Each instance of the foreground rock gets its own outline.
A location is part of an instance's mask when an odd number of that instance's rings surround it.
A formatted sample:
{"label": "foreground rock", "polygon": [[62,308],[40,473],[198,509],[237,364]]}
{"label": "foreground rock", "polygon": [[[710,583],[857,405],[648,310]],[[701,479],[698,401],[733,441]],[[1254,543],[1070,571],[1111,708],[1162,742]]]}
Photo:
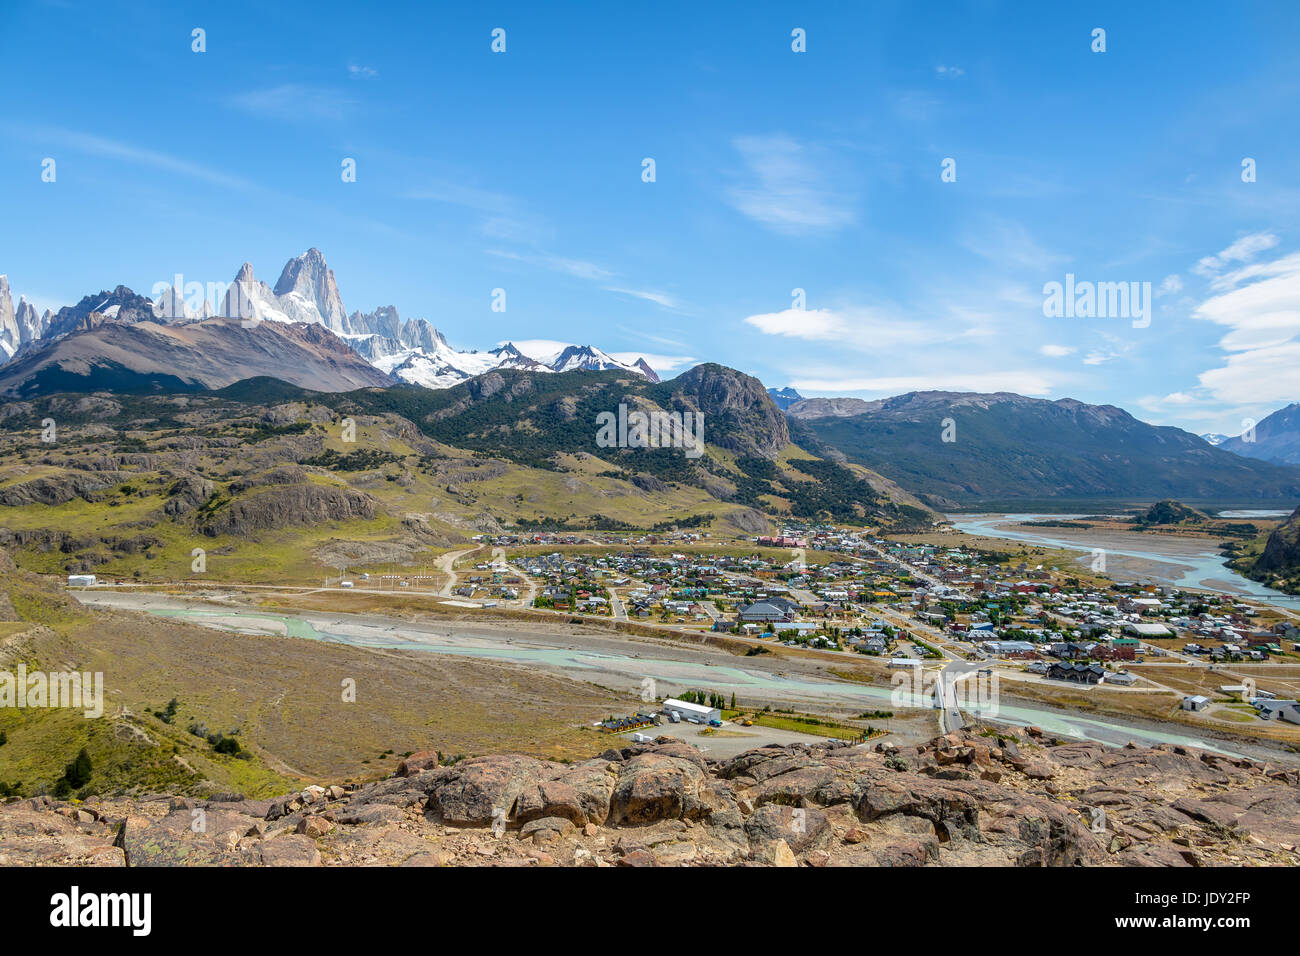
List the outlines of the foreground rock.
{"label": "foreground rock", "polygon": [[823,745],[761,748],[718,762],[671,738],[611,750],[579,764],[560,764],[520,755],[487,755],[439,767],[434,751],[413,755],[392,778],[352,789],[313,787],[273,800],[108,799],[75,807],[42,797],[0,805],[0,865],[176,866],[181,865],[315,866],[320,865],[511,866],[846,865],[895,866],[1297,865],[1300,861],[1300,773],[1176,746],[1114,749],[1052,740],[1040,732],[1011,734],[967,730],[916,747]]}

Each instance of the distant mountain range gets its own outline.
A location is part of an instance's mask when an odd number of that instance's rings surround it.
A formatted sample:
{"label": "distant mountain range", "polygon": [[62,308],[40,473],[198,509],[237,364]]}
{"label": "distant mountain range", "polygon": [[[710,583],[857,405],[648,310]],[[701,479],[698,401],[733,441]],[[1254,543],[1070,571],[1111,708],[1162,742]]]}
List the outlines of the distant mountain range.
{"label": "distant mountain range", "polygon": [[775,388],[769,387],[767,391],[773,402],[780,410],[787,410],[793,403],[803,400],[803,396],[791,387]]}
{"label": "distant mountain range", "polygon": [[1252,436],[1248,434],[1225,439],[1218,445],[1223,449],[1246,457],[1279,463],[1300,464],[1300,403],[1293,403],[1272,413],[1256,424]]}
{"label": "distant mountain range", "polygon": [[934,391],[912,393],[877,401],[811,398],[791,405],[787,412],[794,424],[791,437],[819,453],[834,451],[885,476],[939,508],[1006,499],[1162,498],[1244,500],[1300,498],[1300,469],[1242,457],[1180,429],[1146,425],[1118,407],[1090,405],[1071,399],[1050,401],[1006,393],[983,394]]}
{"label": "distant mountain range", "polygon": [[[1250,501],[1300,499],[1300,405],[1290,405],[1258,423],[1253,442],[1231,437],[1215,445],[1178,428],[1150,426],[1115,406],[1035,399],[1009,393],[914,392],[888,399],[804,398],[792,387],[772,388],[718,365],[699,366],[663,386],[646,361],[622,362],[593,346],[567,346],[554,355],[528,354],[509,342],[487,351],[455,350],[435,327],[422,318],[402,319],[394,306],[347,313],[332,271],[315,248],[288,261],[272,289],[245,262],[218,302],[168,287],[153,300],[121,285],[42,316],[22,297],[15,309],[7,280],[0,276],[0,361],[0,394],[28,398],[60,392],[167,392],[216,390],[263,376],[323,394],[374,388],[395,390],[393,398],[365,400],[404,413],[411,400],[403,385],[435,390],[441,395],[410,420],[432,415],[431,434],[442,442],[545,469],[558,456],[579,452],[627,460],[619,469],[720,491],[721,499],[746,506],[840,517],[886,509],[885,501],[944,510],[965,504],[1017,499],[1165,499]],[[593,415],[630,401],[670,410],[706,410],[709,444],[738,457],[735,465],[678,458],[666,467],[654,456],[606,452],[593,445]],[[606,382],[574,383],[556,372],[619,372]],[[773,465],[787,446],[821,460]]]}
{"label": "distant mountain range", "polygon": [[[537,372],[622,370],[658,382],[658,376],[643,358],[624,363],[591,345],[570,345],[554,355],[526,355],[510,342],[488,351],[456,350],[425,318],[401,319],[395,306],[384,306],[367,313],[346,311],[334,275],[320,251],[314,248],[287,262],[274,288],[257,279],[250,263],[243,263],[219,303],[188,300],[186,290],[167,288],[154,301],[123,286],[85,297],[78,304],[39,316],[24,297],[15,309],[7,278],[0,275],[0,363],[0,390],[28,394],[37,382],[57,381],[72,391],[77,380],[145,384],[157,373],[171,368],[169,388],[179,383],[212,388],[259,374],[271,374],[301,386],[326,391],[363,384],[401,382],[442,389],[497,368],[514,368]],[[320,326],[378,373],[379,377],[340,367],[321,378],[312,377],[319,363],[298,366],[296,348],[304,342],[300,331],[285,332],[295,325]],[[266,323],[271,329],[253,338],[234,332]],[[287,332],[282,347],[264,336]],[[276,370],[274,351],[283,348],[283,365]],[[313,342],[332,354],[338,351],[319,338]],[[189,342],[200,348],[189,352]]]}

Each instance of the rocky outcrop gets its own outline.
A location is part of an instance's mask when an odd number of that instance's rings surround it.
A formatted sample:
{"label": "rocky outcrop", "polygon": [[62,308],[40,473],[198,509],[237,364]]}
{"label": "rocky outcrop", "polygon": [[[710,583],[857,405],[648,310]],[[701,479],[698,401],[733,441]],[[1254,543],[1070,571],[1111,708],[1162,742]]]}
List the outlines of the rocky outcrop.
{"label": "rocky outcrop", "polygon": [[175,481],[168,489],[166,502],[164,506],[164,513],[170,516],[179,516],[191,512],[209,499],[213,493],[214,487],[212,482],[197,475],[185,475]]}
{"label": "rocky outcrop", "polygon": [[742,455],[766,458],[775,457],[790,441],[789,429],[784,415],[773,402],[766,389],[758,379],[718,364],[706,363],[688,370],[672,381],[673,398],[705,415],[705,441]]}
{"label": "rocky outcrop", "polygon": [[256,491],[217,506],[203,518],[200,529],[209,536],[238,535],[281,528],[355,519],[372,519],[376,513],[376,500],[369,495],[343,487],[313,484],[277,485]]}
{"label": "rocky outcrop", "polygon": [[130,478],[129,473],[109,472],[94,473],[69,471],[60,475],[44,476],[12,485],[0,491],[0,506],[17,507],[34,504],[51,505],[62,504],[77,498],[93,502],[96,493]]}
{"label": "rocky outcrop", "polygon": [[0,805],[0,865],[240,865],[267,866],[361,865],[681,865],[1076,866],[1295,865],[1300,862],[1300,773],[1176,746],[1112,749],[1021,734],[962,732],[911,747],[828,744],[762,747],[718,763],[671,737],[606,752],[586,761],[568,765],[520,755],[492,755],[440,765],[434,750],[408,756],[397,776],[362,786],[311,787],[273,800],[248,800],[236,794],[210,800],[162,797],[95,801],[75,806],[42,797]]}
{"label": "rocky outcrop", "polygon": [[1133,520],[1136,525],[1174,525],[1187,523],[1194,524],[1205,522],[1208,517],[1205,513],[1189,507],[1173,499],[1162,499],[1140,514]]}
{"label": "rocky outcrop", "polygon": [[1274,575],[1284,579],[1300,576],[1300,508],[1297,508],[1286,521],[1269,534],[1263,551],[1253,566],[1254,576]]}
{"label": "rocky outcrop", "polygon": [[657,477],[653,475],[644,472],[632,475],[631,480],[632,484],[643,491],[651,493],[660,493],[668,490],[668,485]]}
{"label": "rocky outcrop", "polygon": [[727,523],[747,534],[764,534],[769,532],[771,527],[771,521],[761,512],[751,508],[744,508],[729,513],[726,517]]}

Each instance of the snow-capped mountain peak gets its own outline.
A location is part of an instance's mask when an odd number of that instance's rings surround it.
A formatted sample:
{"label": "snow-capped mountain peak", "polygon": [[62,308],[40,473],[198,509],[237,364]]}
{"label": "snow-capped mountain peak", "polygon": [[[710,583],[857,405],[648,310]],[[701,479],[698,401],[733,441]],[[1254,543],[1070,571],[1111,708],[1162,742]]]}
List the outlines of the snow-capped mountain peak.
{"label": "snow-capped mountain peak", "polygon": [[578,370],[594,371],[617,370],[632,372],[646,377],[655,382],[660,380],[642,357],[631,364],[616,359],[598,348],[588,345],[570,345],[564,349],[548,365],[554,372],[564,372]]}
{"label": "snow-capped mountain peak", "polygon": [[224,317],[235,318],[245,321],[262,320],[289,322],[294,321],[283,308],[273,290],[263,282],[255,278],[252,265],[246,261],[238,271],[232,284],[227,290],[219,314]]}
{"label": "snow-capped mountain peak", "polygon": [[[454,349],[440,332],[424,318],[402,319],[394,305],[382,306],[369,313],[346,312],[335,278],[320,250],[314,247],[286,262],[274,289],[256,278],[252,264],[244,261],[226,290],[217,315],[247,322],[266,321],[320,325],[339,336],[371,365],[408,383],[442,389],[495,369],[521,369],[536,373],[617,370],[660,380],[642,357],[630,364],[617,360],[592,345],[568,345],[556,356],[541,357],[527,354],[510,341],[488,351]],[[15,314],[6,277],[0,275],[0,364],[12,357],[21,346],[50,335],[56,337],[75,331],[83,314],[98,312],[109,319],[134,322],[145,318],[170,323],[202,320],[213,316],[207,301],[198,313],[177,288],[168,288],[153,303],[120,286],[114,292],[86,298],[77,308],[37,317],[34,308],[23,299]]]}
{"label": "snow-capped mountain peak", "polygon": [[623,366],[600,350],[590,346],[569,346],[559,354],[551,365],[552,369],[559,372],[581,369],[591,371],[598,371]]}
{"label": "snow-capped mountain peak", "polygon": [[321,252],[313,247],[302,255],[292,259],[286,264],[273,291],[279,302],[282,311],[294,321],[322,324],[335,333],[346,332],[347,315],[340,296],[333,271],[329,269]]}

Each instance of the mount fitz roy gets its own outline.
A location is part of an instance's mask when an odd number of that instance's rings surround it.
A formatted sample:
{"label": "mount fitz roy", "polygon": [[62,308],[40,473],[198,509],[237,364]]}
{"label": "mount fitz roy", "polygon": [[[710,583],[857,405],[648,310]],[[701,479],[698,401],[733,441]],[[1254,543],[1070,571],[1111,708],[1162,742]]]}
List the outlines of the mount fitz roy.
{"label": "mount fitz roy", "polygon": [[[86,297],[76,305],[40,315],[23,297],[15,310],[7,278],[0,275],[0,388],[14,392],[34,374],[58,377],[94,369],[102,382],[104,368],[124,366],[130,375],[150,374],[149,353],[157,347],[174,354],[180,372],[209,356],[226,362],[221,368],[193,368],[178,377],[211,389],[238,379],[240,349],[273,350],[285,339],[286,378],[293,379],[292,364],[304,358],[297,352],[305,345],[313,352],[309,364],[326,363],[334,368],[318,381],[329,388],[397,381],[433,388],[446,388],[489,371],[505,368],[541,372],[624,370],[656,382],[660,379],[644,359],[623,363],[593,346],[568,346],[556,355],[526,355],[510,342],[488,351],[454,349],[434,326],[422,318],[401,319],[395,306],[382,306],[371,312],[346,312],[334,275],[318,248],[288,261],[273,289],[255,276],[251,264],[245,262],[230,284],[201,289],[199,284],[157,283],[148,299],[123,286]],[[321,326],[381,375],[371,376],[352,367],[324,337],[290,332],[294,325]],[[267,364],[267,355],[249,356],[249,374],[258,374]],[[71,343],[67,340],[92,334],[93,341]],[[296,383],[310,388],[316,380],[300,377]],[[269,327],[255,335],[248,335],[264,323]]]}
{"label": "mount fitz roy", "polygon": [[0,362],[7,361],[23,345],[41,338],[49,327],[53,317],[48,308],[43,315],[38,315],[35,308],[22,296],[16,308],[13,303],[7,277],[0,274]]}

